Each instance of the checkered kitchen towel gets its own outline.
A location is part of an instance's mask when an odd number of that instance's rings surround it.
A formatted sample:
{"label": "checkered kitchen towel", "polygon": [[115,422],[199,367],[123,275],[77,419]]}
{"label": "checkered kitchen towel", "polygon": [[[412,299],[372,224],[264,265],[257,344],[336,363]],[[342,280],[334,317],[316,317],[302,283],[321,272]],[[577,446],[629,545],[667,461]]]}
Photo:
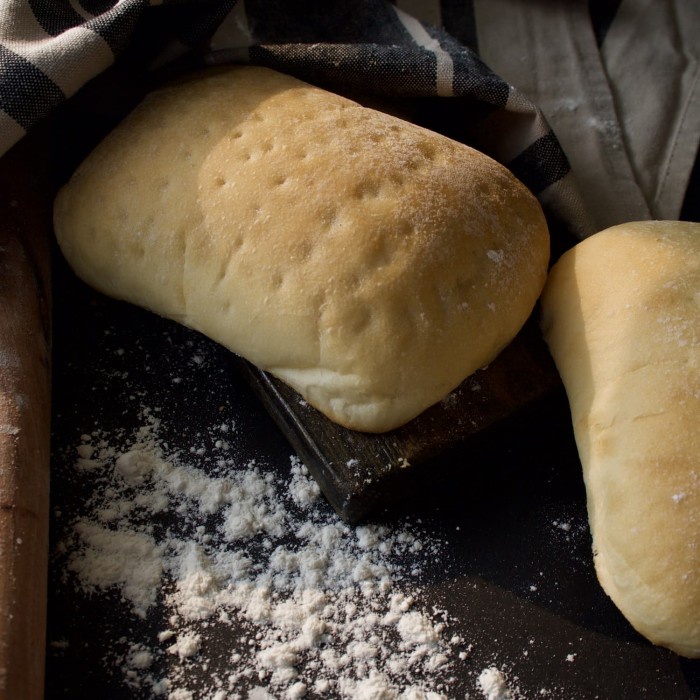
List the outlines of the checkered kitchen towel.
{"label": "checkered kitchen towel", "polygon": [[681,0],[652,3],[645,0],[387,0],[162,0],[0,0],[0,155],[92,78],[139,47],[146,72],[230,62],[245,62],[270,66],[333,90],[353,90],[411,105],[412,118],[428,127],[476,147],[507,165],[540,199],[551,218],[579,237],[623,220],[680,217],[699,141],[700,99],[697,83],[700,2]]}

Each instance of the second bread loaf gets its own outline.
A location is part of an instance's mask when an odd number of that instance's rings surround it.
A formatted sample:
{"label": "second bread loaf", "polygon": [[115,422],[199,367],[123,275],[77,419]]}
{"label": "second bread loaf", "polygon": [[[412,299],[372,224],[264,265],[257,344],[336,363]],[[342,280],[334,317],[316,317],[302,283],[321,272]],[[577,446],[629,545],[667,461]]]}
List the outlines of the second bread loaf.
{"label": "second bread loaf", "polygon": [[673,221],[627,223],[596,234],[565,254],[554,266],[543,296],[543,329],[568,394],[585,481],[596,571],[601,585],[634,627],[651,641],[689,657],[700,657],[700,224]]}

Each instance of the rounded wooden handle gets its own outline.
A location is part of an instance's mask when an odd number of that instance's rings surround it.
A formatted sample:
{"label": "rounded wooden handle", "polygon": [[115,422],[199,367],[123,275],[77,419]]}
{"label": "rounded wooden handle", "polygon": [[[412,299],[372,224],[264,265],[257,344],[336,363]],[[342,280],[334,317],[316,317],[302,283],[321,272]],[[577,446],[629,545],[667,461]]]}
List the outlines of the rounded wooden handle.
{"label": "rounded wooden handle", "polygon": [[50,314],[49,305],[50,213],[51,199],[46,175],[49,152],[41,138],[27,138],[0,160],[0,251],[0,700],[43,699],[48,553],[50,415]]}

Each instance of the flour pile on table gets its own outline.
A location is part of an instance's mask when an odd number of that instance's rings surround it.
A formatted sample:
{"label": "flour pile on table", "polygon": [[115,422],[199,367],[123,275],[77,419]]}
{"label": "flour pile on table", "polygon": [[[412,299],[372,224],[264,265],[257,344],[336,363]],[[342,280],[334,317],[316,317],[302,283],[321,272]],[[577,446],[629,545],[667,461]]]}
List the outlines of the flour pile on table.
{"label": "flour pile on table", "polygon": [[[330,511],[303,465],[293,457],[286,477],[277,476],[256,463],[236,464],[226,442],[229,425],[216,426],[207,447],[191,448],[191,454],[169,454],[167,444],[159,438],[160,421],[146,409],[139,433],[125,441],[98,431],[83,436],[77,451],[74,476],[94,482],[93,494],[83,515],[72,523],[58,549],[67,582],[92,595],[118,593],[130,616],[159,626],[157,633],[140,632],[115,644],[115,664],[123,666],[123,682],[138,694],[181,700],[207,699],[331,697],[361,699],[378,698],[410,700],[452,698],[455,669],[470,655],[467,642],[451,632],[446,614],[421,606],[421,572],[440,558],[440,542],[420,531],[420,527],[347,526]],[[196,467],[204,455],[211,468]]]}

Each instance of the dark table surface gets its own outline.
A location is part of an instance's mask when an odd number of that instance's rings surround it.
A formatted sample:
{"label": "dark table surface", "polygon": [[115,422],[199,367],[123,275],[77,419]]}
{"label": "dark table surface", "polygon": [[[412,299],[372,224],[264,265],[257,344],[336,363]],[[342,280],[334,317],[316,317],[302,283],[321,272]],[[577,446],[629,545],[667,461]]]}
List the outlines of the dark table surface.
{"label": "dark table surface", "polygon": [[[686,699],[700,697],[700,661],[688,661],[646,642],[628,624],[598,586],[592,562],[583,483],[564,395],[556,390],[516,419],[504,424],[457,463],[450,464],[397,505],[373,515],[373,521],[418,528],[424,541],[439,543],[439,557],[423,570],[415,603],[421,610],[441,610],[450,621],[451,633],[461,637],[468,652],[453,665],[448,697],[484,697],[476,682],[482,669],[494,666],[503,671],[513,697]],[[128,305],[109,300],[84,287],[57,258],[55,292],[51,558],[46,698],[150,698],[154,691],[129,685],[119,668],[124,639],[151,641],[165,614],[158,606],[141,618],[113,591],[84,592],[67,569],[64,544],[76,518],[89,510],[95,484],[89,472],[75,470],[75,450],[83,434],[96,430],[115,436],[139,427],[138,406],[157,406],[171,449],[187,451],[195,438],[223,419],[236,426],[229,439],[240,470],[252,459],[281,479],[289,478],[291,448],[252,392],[229,353],[196,333]],[[207,680],[222,672],[220,657],[204,651],[186,666],[194,688],[209,688]],[[213,624],[218,650],[234,643],[235,627]],[[176,534],[186,520],[172,512],[169,526]],[[336,517],[328,504],[318,505],[328,523]],[[168,674],[167,658],[156,672]],[[208,697],[204,691],[195,691],[194,697]],[[215,468],[204,460],[201,469]]]}

